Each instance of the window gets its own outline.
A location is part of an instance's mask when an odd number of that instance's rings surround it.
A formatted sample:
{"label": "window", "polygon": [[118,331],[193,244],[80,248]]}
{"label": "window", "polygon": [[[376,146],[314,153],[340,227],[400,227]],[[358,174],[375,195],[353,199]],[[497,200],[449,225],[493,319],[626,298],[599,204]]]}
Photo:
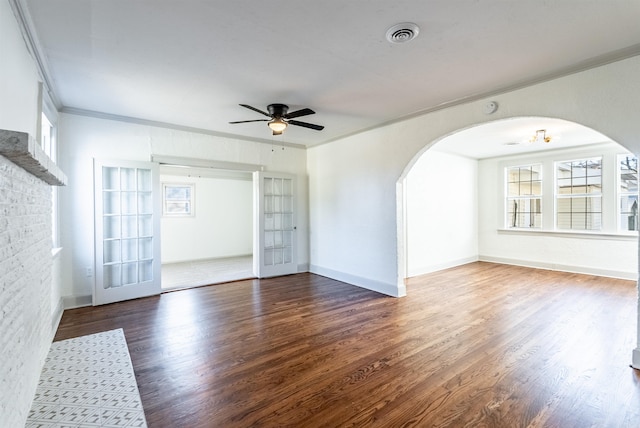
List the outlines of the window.
{"label": "window", "polygon": [[[40,144],[43,150],[54,163],[57,161],[56,132],[55,121],[49,119],[46,113],[43,111],[41,115]],[[54,249],[60,246],[58,222],[58,190],[57,186],[52,186],[51,193],[52,191],[52,245]]]}
{"label": "window", "polygon": [[638,160],[634,155],[627,154],[618,156],[618,184],[619,214],[618,229],[621,231],[638,231]]}
{"label": "window", "polygon": [[557,229],[581,230],[600,230],[602,226],[602,157],[596,157],[585,159],[556,162],[556,225]]}
{"label": "window", "polygon": [[524,166],[510,167],[506,168],[507,180],[507,227],[512,228],[541,228],[542,224],[542,213],[541,209],[542,191],[542,164]]}
{"label": "window", "polygon": [[163,214],[166,216],[194,216],[194,206],[193,201],[195,184],[169,184],[163,183]]}
{"label": "window", "polygon": [[55,135],[55,128],[52,123],[44,112],[43,112],[41,116],[41,135],[40,133],[41,141],[40,140],[41,146],[50,159],[56,162],[56,149],[55,144],[56,140]]}

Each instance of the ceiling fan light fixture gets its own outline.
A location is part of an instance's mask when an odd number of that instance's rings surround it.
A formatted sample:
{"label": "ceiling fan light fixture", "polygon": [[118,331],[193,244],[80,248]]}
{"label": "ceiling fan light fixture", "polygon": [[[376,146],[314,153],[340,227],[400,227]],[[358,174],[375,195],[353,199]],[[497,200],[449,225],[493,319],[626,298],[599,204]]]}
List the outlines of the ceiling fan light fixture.
{"label": "ceiling fan light fixture", "polygon": [[274,135],[278,135],[282,133],[286,128],[288,124],[281,118],[277,117],[267,123],[270,129],[274,132]]}

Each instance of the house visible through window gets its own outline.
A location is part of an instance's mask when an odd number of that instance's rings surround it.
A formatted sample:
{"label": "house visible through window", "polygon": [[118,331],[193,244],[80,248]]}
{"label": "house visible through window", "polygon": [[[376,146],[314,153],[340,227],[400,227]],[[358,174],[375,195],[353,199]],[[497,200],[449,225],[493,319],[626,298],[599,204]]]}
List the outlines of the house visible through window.
{"label": "house visible through window", "polygon": [[618,186],[619,212],[619,219],[618,226],[621,231],[638,231],[638,160],[634,155],[618,155],[618,175],[619,179]]}
{"label": "house visible through window", "polygon": [[171,184],[163,183],[163,214],[166,216],[194,216],[194,184]]}
{"label": "house visible through window", "polygon": [[542,194],[542,164],[531,165],[512,167],[507,167],[507,226],[510,228],[541,228],[542,224],[542,212],[541,208]]}
{"label": "house visible through window", "polygon": [[600,230],[602,226],[602,157],[591,158],[569,161],[556,162],[556,225],[557,229],[581,230]]}

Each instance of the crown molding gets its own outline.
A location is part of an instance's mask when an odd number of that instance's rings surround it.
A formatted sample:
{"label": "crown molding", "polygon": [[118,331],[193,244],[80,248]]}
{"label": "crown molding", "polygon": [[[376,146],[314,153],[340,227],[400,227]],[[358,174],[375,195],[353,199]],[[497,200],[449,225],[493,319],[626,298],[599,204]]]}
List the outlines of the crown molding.
{"label": "crown molding", "polygon": [[309,148],[316,147],[376,129],[382,128],[397,123],[438,111],[457,106],[490,98],[553,80],[593,69],[613,63],[640,56],[640,43],[585,60],[572,66],[561,69],[551,73],[540,75],[535,78],[526,80],[509,85],[490,91],[482,92],[443,103],[436,106],[414,112],[382,123],[340,136],[315,144],[306,146]]}
{"label": "crown molding", "polygon": [[55,107],[59,110],[62,106],[56,93],[55,88],[52,82],[51,75],[46,58],[43,52],[32,20],[28,12],[28,8],[24,0],[8,0],[12,9],[21,32],[27,48],[30,54],[34,59],[38,74],[42,80],[45,89]]}
{"label": "crown molding", "polygon": [[530,79],[501,87],[491,91],[482,92],[450,101],[389,120],[379,124],[335,137],[318,143],[307,145],[283,142],[275,142],[270,140],[218,132],[206,129],[184,126],[167,122],[155,121],[64,106],[57,96],[46,59],[27,8],[25,0],[8,0],[13,11],[28,49],[34,59],[45,89],[59,112],[70,114],[172,129],[209,135],[223,138],[247,141],[258,143],[296,148],[304,150],[330,143],[427,114],[453,107],[501,95],[510,92],[585,71],[640,55],[640,43],[585,60],[574,65]]}
{"label": "crown molding", "polygon": [[306,146],[300,144],[256,138],[214,131],[207,129],[187,126],[159,121],[138,118],[95,111],[64,106],[60,110],[61,113],[95,118],[141,125],[155,127],[171,129],[181,131],[208,135],[221,138],[239,140],[271,145],[272,146],[282,146],[299,149],[306,150]]}

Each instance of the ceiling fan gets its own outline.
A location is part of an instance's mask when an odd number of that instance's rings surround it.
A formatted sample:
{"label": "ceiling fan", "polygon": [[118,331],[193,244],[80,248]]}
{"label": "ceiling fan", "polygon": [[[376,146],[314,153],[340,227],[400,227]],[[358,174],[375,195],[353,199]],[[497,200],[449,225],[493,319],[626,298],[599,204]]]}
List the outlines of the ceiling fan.
{"label": "ceiling fan", "polygon": [[289,113],[288,110],[288,106],[283,104],[271,104],[267,106],[268,113],[254,107],[244,104],[239,105],[259,113],[270,118],[271,119],[261,119],[230,122],[228,123],[233,124],[266,121],[269,127],[273,132],[273,135],[281,135],[288,125],[292,125],[299,126],[319,131],[325,128],[323,126],[300,121],[293,119],[295,118],[308,115],[315,114],[313,110],[306,108]]}

